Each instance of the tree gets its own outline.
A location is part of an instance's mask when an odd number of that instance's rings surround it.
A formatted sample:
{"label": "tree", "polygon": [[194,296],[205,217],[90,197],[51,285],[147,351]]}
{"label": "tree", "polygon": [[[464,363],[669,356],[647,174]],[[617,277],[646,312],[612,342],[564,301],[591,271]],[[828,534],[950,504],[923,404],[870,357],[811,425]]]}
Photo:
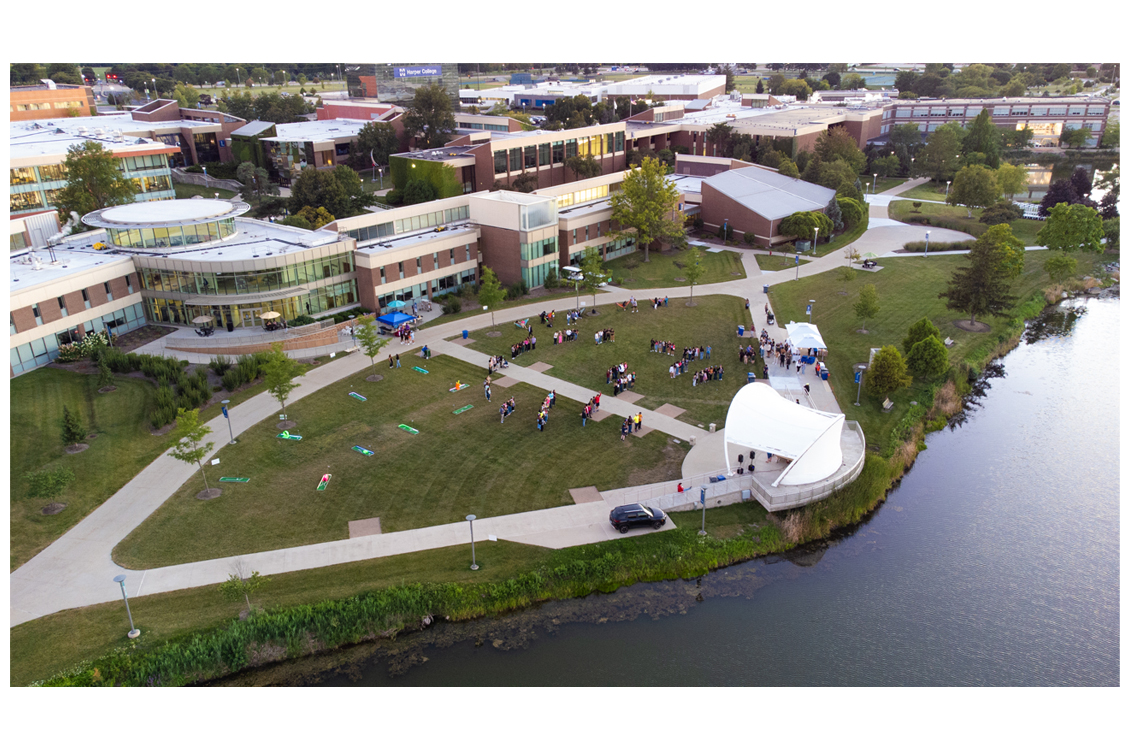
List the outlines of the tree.
{"label": "tree", "polygon": [[1120,219],[1116,217],[1103,221],[1103,228],[1104,238],[1106,241],[1105,252],[1119,252],[1120,246]]}
{"label": "tree", "polygon": [[696,284],[700,282],[706,270],[701,262],[703,258],[703,253],[698,245],[692,245],[692,246],[686,257],[686,264],[683,270],[683,274],[691,288],[690,302],[693,306],[693,289]]}
{"label": "tree", "polygon": [[841,77],[840,73],[834,71],[830,71],[821,78],[825,81],[833,88],[839,88]]}
{"label": "tree", "polygon": [[844,161],[851,167],[853,174],[858,175],[863,171],[867,163],[867,157],[859,148],[855,138],[844,128],[835,127],[824,131],[817,138],[815,149],[816,153],[824,163],[828,163],[838,160]]}
{"label": "tree", "polygon": [[46,70],[39,64],[33,63],[10,63],[10,85],[32,85],[39,84],[42,79],[47,78]]}
{"label": "tree", "polygon": [[268,392],[278,400],[282,412],[286,413],[286,399],[297,385],[293,381],[300,373],[300,366],[283,352],[282,343],[274,343],[271,348],[271,352],[267,361],[264,366],[264,380]]}
{"label": "tree", "polygon": [[[317,229],[335,220],[335,217],[320,206],[316,208],[309,206],[305,206],[290,218],[305,220],[310,229]],[[295,226],[302,226],[297,224],[292,224]]]}
{"label": "tree", "polygon": [[100,388],[107,388],[113,386],[114,381],[113,374],[104,358],[99,358],[98,364],[99,374],[98,384]]}
{"label": "tree", "polygon": [[955,270],[946,290],[939,294],[939,298],[947,300],[946,308],[970,313],[970,323],[975,324],[976,316],[989,314],[998,315],[1010,308],[1016,298],[1009,293],[1011,280],[1023,271],[1024,253],[1023,243],[1016,239],[1008,225],[1000,224],[990,228],[977,240],[966,259],[968,264]]}
{"label": "tree", "polygon": [[394,127],[390,123],[382,122],[369,122],[359,130],[356,145],[350,150],[356,157],[356,161],[367,167],[374,165],[388,165],[390,155],[400,151],[400,142]]}
{"label": "tree", "polygon": [[833,230],[837,231],[842,229],[844,224],[841,210],[837,200],[834,196],[829,202],[825,210],[825,214],[833,224]]}
{"label": "tree", "polygon": [[1037,241],[1051,250],[1066,253],[1072,253],[1082,249],[1086,252],[1102,253],[1103,221],[1095,209],[1079,204],[1068,204],[1062,203],[1053,207],[1049,212],[1046,220],[1037,235]]}
{"label": "tree", "polygon": [[725,76],[724,92],[727,93],[733,91],[735,87],[735,68],[731,65],[727,64],[719,67],[717,73],[717,74]]}
{"label": "tree", "polygon": [[200,422],[198,409],[187,410],[179,407],[177,414],[176,425],[173,435],[174,444],[170,451],[170,455],[177,460],[190,464],[195,463],[199,466],[207,490],[209,488],[202,462],[204,458],[213,448],[214,442],[203,443],[206,436],[211,433],[211,429]]}
{"label": "tree", "polygon": [[779,73],[775,73],[769,77],[767,84],[769,91],[769,93],[775,95],[781,93],[780,89],[787,80],[785,76]]}
{"label": "tree", "polygon": [[677,215],[679,191],[667,178],[665,166],[658,160],[646,156],[639,166],[630,170],[623,179],[621,190],[611,194],[612,219],[622,228],[614,233],[616,240],[633,236],[644,252],[644,262],[649,262],[649,245],[656,240],[676,241],[685,235],[683,223]]}
{"label": "tree", "polygon": [[879,177],[887,177],[896,175],[901,170],[901,163],[898,157],[893,154],[872,159],[871,170],[873,174],[878,174]]}
{"label": "tree", "polygon": [[984,208],[996,202],[1000,196],[1001,191],[996,181],[995,171],[980,165],[963,167],[954,178],[952,188],[947,199],[947,203],[974,208]]}
{"label": "tree", "polygon": [[785,176],[799,179],[800,175],[797,164],[787,157],[783,157],[780,162],[777,168],[779,173]]}
{"label": "tree", "polygon": [[765,93],[764,79],[758,78],[755,90],[755,93],[760,94]]}
{"label": "tree", "polygon": [[[592,155],[576,155],[565,160],[564,166],[572,171],[578,180],[600,176],[602,172],[601,166]],[[536,187],[536,173],[531,173],[535,178],[535,189]]]}
{"label": "tree", "polygon": [[780,234],[806,240],[814,236],[814,230],[817,235],[830,236],[834,228],[833,221],[820,212],[812,211],[801,211],[793,214],[782,220],[778,228]]}
{"label": "tree", "polygon": [[941,332],[927,317],[923,317],[911,326],[906,337],[902,343],[903,350],[909,353],[912,347],[917,343],[931,336],[934,336],[941,340]]}
{"label": "tree", "polygon": [[452,110],[452,102],[445,88],[438,83],[416,89],[411,105],[403,117],[406,132],[416,137],[417,146],[421,148],[435,148],[445,145],[454,133],[456,125]]}
{"label": "tree", "polygon": [[866,379],[867,389],[871,394],[885,396],[911,384],[912,378],[908,376],[906,363],[902,355],[894,346],[885,345],[875,354],[869,367]]}
{"label": "tree", "polygon": [[838,88],[842,90],[860,90],[866,88],[866,80],[862,75],[855,73],[849,73],[842,76]]}
{"label": "tree", "polygon": [[62,430],[63,443],[67,446],[71,446],[79,443],[86,437],[86,431],[78,415],[65,406],[63,407]]}
{"label": "tree", "polygon": [[342,218],[358,214],[363,211],[363,207],[372,201],[372,197],[364,192],[360,178],[353,169],[343,165],[339,165],[332,170],[319,170],[309,166],[302,170],[291,186],[290,209],[292,213],[300,213],[303,207],[324,208],[327,213],[335,217]]}
{"label": "tree", "polygon": [[62,493],[75,479],[74,473],[68,467],[59,467],[54,469],[48,469],[32,472],[26,472],[23,477],[28,483],[28,496],[34,498],[51,499]]}
{"label": "tree", "polygon": [[80,85],[83,83],[78,66],[72,63],[49,63],[47,66],[47,77],[57,83]]}
{"label": "tree", "polygon": [[837,272],[838,279],[844,283],[843,295],[847,293],[847,284],[854,280],[857,275],[857,271],[851,267],[840,267]]}
{"label": "tree", "polygon": [[1120,144],[1120,121],[1114,121],[1108,122],[1104,131],[1101,144],[1103,148],[1118,148]]}
{"label": "tree", "polygon": [[1087,125],[1079,128],[1064,127],[1059,140],[1060,145],[1069,148],[1080,148],[1086,145],[1087,140],[1091,137],[1091,129]]}
{"label": "tree", "polygon": [[[438,193],[435,187],[430,181],[423,179],[409,179],[406,184],[402,192],[402,196],[404,205],[411,205],[433,201],[438,198]],[[515,184],[520,180],[516,179]]]}
{"label": "tree", "polygon": [[939,128],[929,135],[921,156],[916,163],[920,171],[931,176],[935,181],[942,182],[952,179],[960,164],[959,158],[962,141],[962,128],[954,123],[947,123]]}
{"label": "tree", "polygon": [[593,307],[596,307],[596,292],[607,277],[600,252],[592,247],[588,247],[584,252],[581,264],[582,284],[586,291],[593,293]]}
{"label": "tree", "polygon": [[371,321],[362,321],[354,326],[354,335],[361,349],[370,359],[376,375],[375,359],[379,352],[389,341],[389,340],[379,336],[375,326]]}
{"label": "tree", "polygon": [[1002,193],[1012,198],[1015,194],[1026,190],[1029,176],[1026,166],[1019,164],[1002,163],[997,170],[996,177],[998,186]]}
{"label": "tree", "polygon": [[839,208],[844,225],[850,228],[855,226],[865,218],[866,214],[863,204],[851,198],[845,197],[838,197],[835,199]]}
{"label": "tree", "polygon": [[873,284],[866,284],[861,288],[858,299],[853,306],[853,311],[860,320],[863,327],[863,332],[866,333],[866,324],[868,320],[877,316],[880,310],[878,294]]}
{"label": "tree", "polygon": [[728,156],[732,153],[730,145],[730,140],[733,134],[733,128],[728,123],[720,122],[713,125],[706,131],[705,138],[706,142],[713,146],[713,155],[720,156]]}
{"label": "tree", "polygon": [[1076,273],[1077,263],[1076,259],[1066,254],[1061,254],[1050,257],[1046,260],[1043,266],[1044,271],[1048,274],[1051,281],[1056,283],[1060,283]]}
{"label": "tree", "polygon": [[60,190],[54,201],[61,217],[68,217],[72,211],[82,216],[93,211],[111,206],[133,202],[135,193],[132,181],[120,172],[118,159],[100,144],[87,140],[84,144],[69,146],[64,165],[68,183]]}
{"label": "tree", "polygon": [[970,124],[962,142],[962,154],[984,154],[984,165],[991,169],[995,169],[1000,166],[1000,132],[994,124],[988,110],[982,110]]}
{"label": "tree", "polygon": [[1065,179],[1052,182],[1041,202],[1038,211],[1040,215],[1046,217],[1052,208],[1061,203],[1086,205],[1083,198],[1081,198],[1071,180]]}
{"label": "tree", "polygon": [[173,96],[177,101],[180,107],[192,109],[197,107],[199,102],[199,93],[190,85],[182,83],[177,83],[174,89]]}
{"label": "tree", "polygon": [[249,595],[257,590],[271,579],[267,577],[262,577],[258,571],[253,571],[249,576],[245,574],[242,561],[236,563],[235,570],[224,583],[219,586],[221,594],[226,600],[238,602],[242,598],[246,602],[248,614],[253,611],[249,600]]}
{"label": "tree", "polygon": [[916,375],[925,379],[933,378],[947,370],[949,364],[948,353],[944,344],[937,336],[930,335],[914,344],[909,351],[907,358],[907,365],[910,371]]}
{"label": "tree", "polygon": [[805,101],[812,94],[812,89],[806,81],[798,79],[789,79],[782,84],[778,93],[782,95],[788,95],[795,96],[798,100]]}
{"label": "tree", "polygon": [[494,308],[503,300],[505,293],[493,269],[484,266],[484,270],[480,279],[478,298],[479,303],[490,310],[492,318],[492,327],[494,324]]}

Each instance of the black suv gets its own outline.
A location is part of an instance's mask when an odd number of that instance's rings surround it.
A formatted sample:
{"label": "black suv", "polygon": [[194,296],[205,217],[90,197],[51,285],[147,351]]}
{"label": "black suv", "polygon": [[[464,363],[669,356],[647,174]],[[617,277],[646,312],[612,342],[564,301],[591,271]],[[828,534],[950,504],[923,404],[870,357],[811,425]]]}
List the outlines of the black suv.
{"label": "black suv", "polygon": [[612,510],[609,517],[612,526],[622,533],[626,533],[633,526],[649,525],[656,529],[661,528],[666,522],[666,516],[662,511],[639,504],[618,506]]}

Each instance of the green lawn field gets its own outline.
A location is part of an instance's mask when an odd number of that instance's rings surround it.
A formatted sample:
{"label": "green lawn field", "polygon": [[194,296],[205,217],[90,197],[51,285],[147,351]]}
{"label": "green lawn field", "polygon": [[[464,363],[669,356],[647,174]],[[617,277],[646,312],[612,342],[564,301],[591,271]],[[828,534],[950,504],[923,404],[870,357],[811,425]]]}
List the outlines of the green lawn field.
{"label": "green lawn field", "polygon": [[[650,261],[644,264],[642,252],[638,252],[607,262],[604,267],[619,281],[619,286],[630,289],[650,289],[689,285],[685,277],[685,269],[691,248],[682,251],[650,252]],[[725,251],[717,253],[706,252],[706,247],[699,245],[702,255],[701,265],[705,271],[699,285],[729,281],[746,277],[739,252]]]}

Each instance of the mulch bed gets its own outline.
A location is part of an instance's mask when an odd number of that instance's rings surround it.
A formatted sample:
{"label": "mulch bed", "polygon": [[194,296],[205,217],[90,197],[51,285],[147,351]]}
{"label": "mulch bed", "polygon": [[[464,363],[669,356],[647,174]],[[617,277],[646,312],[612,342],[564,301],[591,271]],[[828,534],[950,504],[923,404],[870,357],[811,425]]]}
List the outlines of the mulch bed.
{"label": "mulch bed", "polygon": [[55,515],[63,511],[68,506],[64,503],[55,502],[43,507],[40,512],[44,515]]}
{"label": "mulch bed", "polygon": [[967,320],[963,319],[953,321],[953,325],[959,329],[964,331],[978,333],[984,333],[990,331],[990,326],[984,323],[979,321],[972,323]]}
{"label": "mulch bed", "polygon": [[201,492],[196,495],[196,498],[202,500],[207,500],[217,498],[222,494],[222,490],[218,488],[213,488]]}
{"label": "mulch bed", "polygon": [[276,428],[280,430],[289,430],[294,428],[298,425],[295,421],[291,420],[285,420],[277,423]]}
{"label": "mulch bed", "polygon": [[174,332],[179,329],[171,327],[156,325],[148,325],[121,335],[116,338],[115,347],[124,352],[129,352]]}
{"label": "mulch bed", "polygon": [[77,444],[65,447],[65,452],[70,455],[78,454],[84,451],[89,448],[89,445],[84,443]]}

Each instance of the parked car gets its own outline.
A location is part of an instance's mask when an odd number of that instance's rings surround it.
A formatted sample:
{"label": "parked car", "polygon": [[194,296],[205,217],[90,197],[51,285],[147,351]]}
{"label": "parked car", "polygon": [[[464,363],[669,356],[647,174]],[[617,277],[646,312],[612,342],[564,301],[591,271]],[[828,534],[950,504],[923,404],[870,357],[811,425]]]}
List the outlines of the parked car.
{"label": "parked car", "polygon": [[610,524],[621,533],[626,533],[631,527],[648,525],[658,529],[665,525],[667,519],[663,511],[640,504],[634,504],[615,507],[610,513]]}

